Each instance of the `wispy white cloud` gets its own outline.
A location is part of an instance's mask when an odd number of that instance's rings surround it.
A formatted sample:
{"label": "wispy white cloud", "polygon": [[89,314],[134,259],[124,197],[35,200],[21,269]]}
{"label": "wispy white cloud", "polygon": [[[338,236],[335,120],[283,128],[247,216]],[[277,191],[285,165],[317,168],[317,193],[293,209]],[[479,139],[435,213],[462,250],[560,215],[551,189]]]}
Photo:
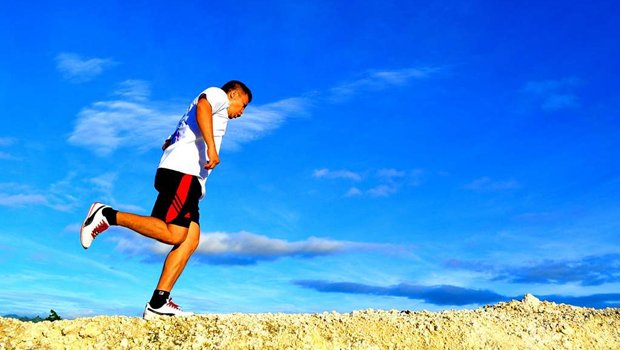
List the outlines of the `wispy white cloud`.
{"label": "wispy white cloud", "polygon": [[380,286],[351,282],[334,282],[322,280],[296,280],[291,282],[301,287],[313,289],[320,292],[329,293],[345,293],[356,294],[387,295],[397,297],[404,297],[412,299],[418,299],[430,304],[441,305],[457,305],[480,304],[508,300],[512,299],[510,297],[501,295],[489,290],[472,289],[464,287],[449,285],[432,285],[428,286],[424,285],[405,283],[389,286]]}
{"label": "wispy white cloud", "polygon": [[48,204],[47,197],[39,194],[14,194],[0,193],[0,206],[15,207],[24,207],[30,205]]}
{"label": "wispy white cloud", "polygon": [[343,83],[323,92],[317,91],[298,97],[289,98],[258,106],[249,106],[242,119],[227,131],[226,145],[237,149],[241,144],[261,138],[282,125],[289,118],[308,114],[315,105],[338,102],[355,94],[370,91],[382,90],[394,86],[404,85],[413,79],[425,78],[440,70],[437,68],[426,67],[422,68],[409,68],[398,70],[388,70],[367,72],[361,79]]}
{"label": "wispy white cloud", "polygon": [[223,142],[223,147],[228,147],[232,149],[238,149],[242,144],[259,139],[272,132],[282,126],[287,119],[296,116],[304,116],[312,105],[312,101],[305,97],[298,97],[294,98],[289,98],[267,104],[255,106],[249,105],[241,119],[232,121],[227,130],[227,134]]}
{"label": "wispy white cloud", "polygon": [[57,69],[62,73],[65,79],[74,82],[85,82],[93,79],[100,74],[107,68],[116,64],[112,59],[106,58],[86,58],[74,53],[61,53],[56,56]]}
{"label": "wispy white cloud", "polygon": [[124,82],[118,91],[120,99],[96,102],[80,111],[77,118],[75,126],[68,139],[71,144],[84,147],[101,156],[106,156],[120,148],[131,148],[143,151],[160,143],[168,134],[172,133],[180,116],[181,106],[170,106],[164,107],[163,103],[149,101],[145,95],[148,91],[147,83],[133,80]]}
{"label": "wispy white cloud", "polygon": [[94,190],[99,192],[103,196],[102,200],[107,201],[111,201],[113,188],[118,175],[116,172],[107,172],[95,177],[89,178],[87,181],[94,186]]}
{"label": "wispy white cloud", "polygon": [[48,189],[44,191],[48,200],[48,206],[59,211],[70,211],[77,207],[79,202],[76,191],[77,189],[76,182],[79,178],[75,172],[69,172],[65,177],[49,185]]}
{"label": "wispy white cloud", "polygon": [[[503,295],[487,289],[477,289],[448,284],[434,285],[426,285],[403,283],[387,286],[381,286],[352,282],[336,282],[325,280],[293,280],[293,284],[325,293],[347,293],[352,294],[387,295],[395,297],[403,297],[421,300],[427,303],[437,305],[456,305],[485,304],[518,299],[522,299],[521,294],[516,296]],[[587,307],[605,308],[610,307],[618,307],[619,293],[603,293],[578,296],[560,294],[542,295],[537,295],[541,300]]]}
{"label": "wispy white cloud", "polygon": [[[1,298],[9,303],[11,312],[18,312],[22,310],[42,310],[49,311],[49,305],[57,305],[53,308],[61,313],[62,317],[71,304],[71,309],[83,309],[84,305],[101,307],[106,306],[96,302],[92,305],[92,295],[88,296],[74,288],[67,289],[66,284],[76,285],[87,291],[93,288],[99,288],[113,277],[114,281],[134,285],[140,282],[136,275],[116,269],[107,261],[94,258],[89,258],[83,254],[77,254],[69,253],[67,248],[59,249],[52,247],[49,243],[38,238],[34,240],[29,239],[24,235],[4,232],[0,232],[0,246],[7,245],[20,252],[27,252],[19,254],[20,258],[25,258],[31,261],[38,261],[37,265],[45,263],[49,266],[49,271],[39,272],[26,267],[19,263],[12,264],[11,268],[3,272],[4,283]],[[63,290],[58,290],[55,285],[65,286]],[[25,284],[36,288],[24,288]],[[111,283],[107,287],[112,288],[116,285]],[[47,293],[53,293],[53,296],[46,296]],[[55,273],[55,269],[63,273]]]}
{"label": "wispy white cloud", "polygon": [[115,187],[118,176],[118,172],[107,172],[97,176],[86,179],[89,189],[89,193],[96,193],[98,201],[101,201],[118,209],[135,213],[142,213],[146,211],[143,207],[126,203],[121,203],[117,201],[114,192]]}
{"label": "wispy white cloud", "polygon": [[464,269],[482,273],[488,276],[491,281],[500,281],[504,280],[513,283],[562,284],[578,283],[583,286],[593,286],[616,283],[620,282],[620,254],[616,253],[607,253],[609,254],[583,256],[576,259],[532,261],[517,265],[506,265],[495,262],[469,261],[454,259],[446,262],[446,266],[450,268]]}
{"label": "wispy white cloud", "polygon": [[[13,313],[23,316],[28,316],[33,317],[36,315],[44,318],[49,315],[50,305],[64,319],[72,319],[80,317],[90,317],[104,315],[121,315],[138,316],[135,306],[132,302],[124,299],[116,300],[112,303],[108,300],[93,298],[92,293],[80,291],[71,291],[64,287],[59,288],[47,285],[43,285],[37,288],[26,289],[17,287],[9,288],[4,288],[0,293],[0,297],[3,301],[4,312],[1,314]],[[117,285],[106,285],[102,286],[98,281],[89,281],[89,289],[94,289],[96,284],[98,288],[108,289],[117,288]],[[78,283],[72,281],[69,283]]]}
{"label": "wispy white cloud", "polygon": [[382,184],[377,186],[376,186],[367,190],[366,193],[371,196],[374,197],[387,197],[398,192],[399,188],[397,186],[393,185]]}
{"label": "wispy white cloud", "polygon": [[311,237],[307,240],[295,242],[291,242],[281,239],[277,239],[242,231],[238,233],[229,233],[219,232],[206,234],[201,237],[201,242],[197,250],[200,254],[209,255],[233,254],[257,257],[278,257],[294,255],[304,255],[308,256],[327,255],[337,253],[356,243],[346,242]]}
{"label": "wispy white cloud", "polygon": [[4,205],[8,206],[21,207],[25,205],[43,205],[55,210],[67,212],[72,210],[77,206],[78,200],[76,196],[75,173],[69,173],[66,177],[50,184],[44,189],[34,187],[28,184],[10,183],[0,184],[0,190],[4,191],[3,195],[7,203]]}
{"label": "wispy white cloud", "polygon": [[424,67],[420,68],[408,68],[397,70],[369,71],[361,78],[353,81],[342,83],[328,90],[326,97],[329,101],[338,102],[359,93],[366,91],[375,91],[384,89],[395,86],[402,86],[415,79],[421,79],[426,78],[439,71],[439,68],[433,67]]}
{"label": "wispy white cloud", "polygon": [[406,170],[401,170],[390,168],[385,168],[377,171],[377,176],[383,184],[387,185],[393,189],[397,190],[400,186],[405,185],[416,187],[421,185],[425,174],[424,170],[420,169]]}
{"label": "wispy white cloud", "polygon": [[114,208],[135,213],[144,213],[145,209],[136,205],[118,202],[114,196],[116,181],[118,177],[118,172],[106,172],[97,176],[81,178],[75,173],[70,173],[63,179],[51,185],[50,186],[47,195],[54,204],[50,206],[58,210],[65,211],[69,211],[77,207],[80,201],[77,197],[83,198],[86,194],[91,201],[94,194],[97,201],[103,202],[114,207]]}
{"label": "wispy white cloud", "polygon": [[34,187],[28,184],[11,182],[7,183],[0,183],[0,205],[10,207],[20,207],[38,205],[42,205],[60,211],[70,211],[75,208],[79,201],[76,195],[77,188],[75,180],[77,176],[75,173],[69,173],[64,178],[50,184],[44,189]]}
{"label": "wispy white cloud", "polygon": [[420,169],[408,170],[401,170],[393,168],[384,168],[373,171],[374,176],[368,176],[369,171],[363,172],[367,175],[363,177],[362,173],[349,170],[339,170],[335,171],[324,168],[314,170],[313,177],[318,178],[337,178],[350,180],[358,182],[362,182],[366,184],[365,189],[360,185],[350,187],[344,194],[345,197],[362,197],[366,196],[375,197],[388,197],[397,193],[404,187],[415,187],[421,184],[424,171]]}
{"label": "wispy white cloud", "polygon": [[491,191],[498,191],[514,189],[519,187],[519,183],[514,179],[504,180],[494,180],[489,177],[484,176],[474,180],[463,187],[470,190]]}
{"label": "wispy white cloud", "polygon": [[63,232],[76,234],[74,233],[80,232],[82,224],[78,222],[67,225],[63,230]]}
{"label": "wispy white cloud", "polygon": [[[370,243],[334,240],[325,238],[311,237],[302,241],[289,241],[243,231],[235,233],[220,232],[202,233],[199,245],[195,253],[197,257],[202,257],[204,262],[216,264],[228,264],[237,265],[254,264],[260,261],[269,261],[287,257],[300,257],[309,258],[321,256],[363,251],[376,251],[391,252],[403,250],[403,247],[389,244]],[[143,244],[136,244],[136,236],[123,235],[109,239],[116,242],[116,250],[131,256],[142,256],[149,253],[157,255],[166,255],[170,251],[171,246],[157,242],[147,245],[146,252]]]}
{"label": "wispy white cloud", "polygon": [[122,97],[130,100],[145,101],[149,98],[150,94],[150,85],[146,81],[140,80],[127,80],[120,83],[118,88],[115,92],[115,94]]}
{"label": "wispy white cloud", "polygon": [[313,173],[313,177],[317,178],[338,179],[345,179],[355,181],[362,181],[362,176],[358,173],[353,171],[347,170],[330,170],[326,168],[322,168],[320,169],[316,169]]}
{"label": "wispy white cloud", "polygon": [[115,208],[120,210],[129,212],[134,213],[144,213],[148,214],[147,209],[141,206],[132,204],[125,203],[111,202],[110,202],[114,207]]}
{"label": "wispy white cloud", "polygon": [[405,176],[406,176],[406,172],[402,170],[399,170],[391,168],[385,168],[387,169],[382,169],[378,170],[377,175],[380,177],[390,179],[397,178],[401,178]]}
{"label": "wispy white cloud", "polygon": [[[134,148],[143,151],[156,146],[168,135],[173,132],[179,119],[187,106],[181,106],[176,103],[154,102],[149,99],[149,87],[146,82],[137,80],[129,80],[122,83],[116,91],[118,99],[107,101],[99,101],[83,109],[79,112],[75,128],[70,135],[68,141],[75,145],[88,148],[100,156],[106,156],[121,148]],[[243,144],[265,136],[282,125],[286,119],[292,115],[303,115],[311,102],[304,98],[291,98],[264,105],[248,107],[242,119],[231,121],[235,126],[229,125],[228,131],[222,146],[230,149],[237,149]]]}
{"label": "wispy white cloud", "polygon": [[[176,103],[156,102],[150,100],[149,83],[139,80],[126,80],[116,89],[115,94],[118,98],[113,100],[95,102],[79,111],[74,129],[68,139],[71,144],[86,147],[101,156],[109,155],[121,147],[145,149],[152,147],[170,134],[187,106],[180,106]],[[337,102],[344,97],[368,90],[374,91],[405,84],[410,80],[427,77],[436,72],[438,68],[409,68],[398,70],[369,72],[361,79],[339,85],[324,92],[315,91],[298,97],[287,98],[261,105],[249,105],[243,117],[230,123],[222,147],[230,149],[239,149],[241,145],[262,138],[282,126],[290,118],[308,115],[315,105]]]}
{"label": "wispy white cloud", "polygon": [[355,197],[362,196],[363,194],[363,193],[359,188],[355,187],[351,187],[345,194],[345,197]]}
{"label": "wispy white cloud", "polygon": [[553,80],[531,81],[529,82],[523,87],[522,92],[529,96],[535,101],[540,104],[540,106],[544,111],[549,112],[566,109],[574,108],[579,106],[579,100],[574,91],[577,86],[582,82],[578,79],[574,78],[565,78],[563,79]]}

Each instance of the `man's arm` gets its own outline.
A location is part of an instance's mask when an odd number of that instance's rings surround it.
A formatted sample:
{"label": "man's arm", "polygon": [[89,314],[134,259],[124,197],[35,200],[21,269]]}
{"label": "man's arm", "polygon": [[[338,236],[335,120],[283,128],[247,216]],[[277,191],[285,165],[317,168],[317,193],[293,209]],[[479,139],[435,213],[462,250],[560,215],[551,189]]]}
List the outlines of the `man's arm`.
{"label": "man's arm", "polygon": [[213,131],[213,118],[212,107],[204,95],[199,98],[196,113],[196,117],[199,128],[207,145],[207,155],[210,161],[205,166],[206,169],[213,169],[220,162],[215,145]]}

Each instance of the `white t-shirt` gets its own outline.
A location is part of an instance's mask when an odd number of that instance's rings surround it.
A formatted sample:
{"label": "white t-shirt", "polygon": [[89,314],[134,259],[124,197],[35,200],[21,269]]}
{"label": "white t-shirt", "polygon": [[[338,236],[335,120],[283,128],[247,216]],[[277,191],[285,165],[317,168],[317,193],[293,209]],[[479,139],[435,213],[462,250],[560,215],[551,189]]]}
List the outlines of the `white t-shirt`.
{"label": "white t-shirt", "polygon": [[196,118],[196,111],[199,98],[204,95],[211,106],[213,117],[213,134],[217,153],[219,154],[221,142],[227,128],[229,100],[226,94],[222,89],[215,87],[210,87],[199,94],[193,101],[179,122],[176,131],[171,135],[169,147],[164,151],[159,164],[159,168],[165,168],[177,171],[186,174],[197,176],[202,184],[202,192],[204,197],[206,180],[211,171],[203,167],[208,163],[207,146],[201,133]]}

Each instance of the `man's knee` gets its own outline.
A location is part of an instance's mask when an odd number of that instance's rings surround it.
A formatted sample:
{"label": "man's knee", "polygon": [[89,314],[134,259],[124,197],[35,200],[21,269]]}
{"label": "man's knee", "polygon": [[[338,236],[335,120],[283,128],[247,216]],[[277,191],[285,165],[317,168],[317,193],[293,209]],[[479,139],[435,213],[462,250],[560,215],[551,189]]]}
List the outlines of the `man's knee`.
{"label": "man's knee", "polygon": [[182,245],[187,249],[191,250],[192,252],[196,250],[199,244],[200,237],[198,233],[198,235],[189,234],[186,232],[183,234],[178,232],[175,234],[170,235],[172,236],[170,243],[171,245],[178,246]]}
{"label": "man's knee", "polygon": [[186,236],[178,235],[173,235],[170,239],[168,243],[175,246],[178,246],[184,243],[186,239]]}
{"label": "man's knee", "polygon": [[180,245],[185,242],[188,236],[188,228],[183,227],[175,225],[168,225],[168,231],[170,235],[169,238],[168,243],[175,246]]}

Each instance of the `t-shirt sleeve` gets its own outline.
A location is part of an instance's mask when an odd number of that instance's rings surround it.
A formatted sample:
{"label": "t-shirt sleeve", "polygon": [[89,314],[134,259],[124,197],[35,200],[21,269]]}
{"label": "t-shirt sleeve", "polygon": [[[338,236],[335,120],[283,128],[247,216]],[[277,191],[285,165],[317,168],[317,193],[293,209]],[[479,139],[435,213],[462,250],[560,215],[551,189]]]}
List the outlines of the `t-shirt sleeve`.
{"label": "t-shirt sleeve", "polygon": [[228,108],[228,99],[225,92],[221,89],[216,87],[211,87],[203,91],[201,95],[205,95],[212,108],[212,113],[215,114],[223,109]]}

